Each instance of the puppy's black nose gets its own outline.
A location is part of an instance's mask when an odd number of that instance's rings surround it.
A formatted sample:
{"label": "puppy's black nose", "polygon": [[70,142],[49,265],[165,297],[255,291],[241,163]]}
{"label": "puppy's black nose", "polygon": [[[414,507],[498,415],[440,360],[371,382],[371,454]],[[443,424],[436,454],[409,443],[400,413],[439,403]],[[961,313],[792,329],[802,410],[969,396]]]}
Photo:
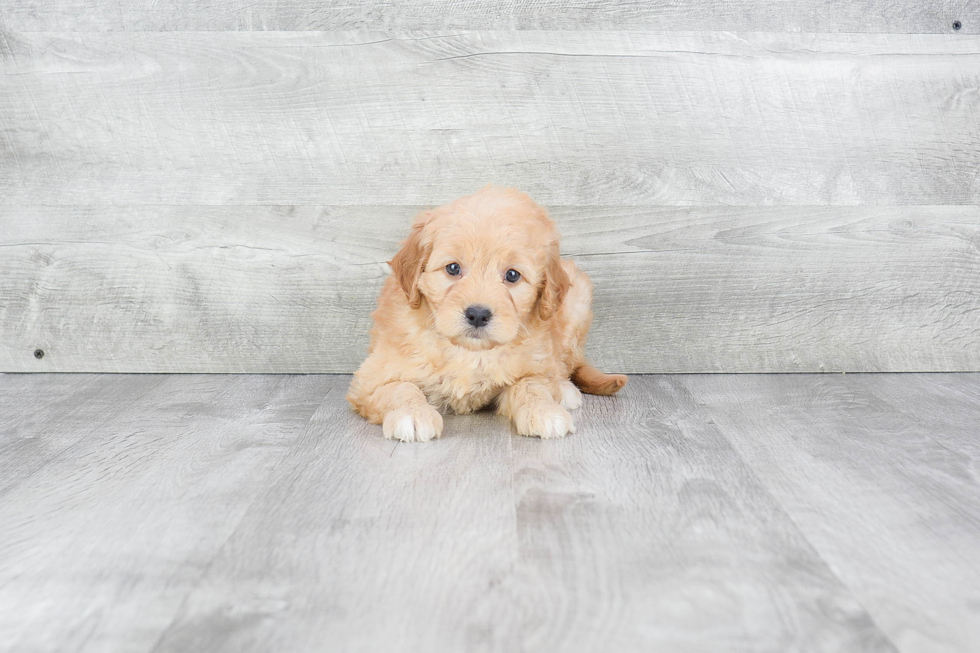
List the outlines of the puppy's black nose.
{"label": "puppy's black nose", "polygon": [[492,315],[492,311],[485,306],[479,305],[472,305],[465,310],[464,314],[469,324],[476,328],[483,328],[491,319]]}

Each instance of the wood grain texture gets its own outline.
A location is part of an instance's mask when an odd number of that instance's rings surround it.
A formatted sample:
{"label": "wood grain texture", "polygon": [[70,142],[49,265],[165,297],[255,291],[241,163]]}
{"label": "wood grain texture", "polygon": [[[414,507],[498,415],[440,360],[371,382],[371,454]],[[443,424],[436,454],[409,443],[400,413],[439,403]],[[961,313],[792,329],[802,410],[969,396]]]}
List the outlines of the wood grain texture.
{"label": "wood grain texture", "polygon": [[249,510],[160,639],[154,653],[190,651],[319,651],[325,647],[340,651],[520,651],[518,611],[507,589],[517,553],[511,465],[511,439],[504,434],[506,423],[487,414],[446,419],[446,429],[454,435],[421,448],[382,439],[379,429],[354,414],[343,399],[349,376],[332,380],[331,392],[277,471],[277,479]]}
{"label": "wood grain texture", "polygon": [[449,0],[375,1],[364,3],[300,0],[261,0],[245,3],[204,3],[185,0],[135,5],[117,0],[95,3],[78,0],[6,0],[0,18],[12,29],[29,31],[222,30],[435,29],[638,29],[687,30],[695,29],[809,32],[854,32],[939,33],[952,32],[952,21],[959,19],[968,33],[977,33],[980,17],[976,3],[969,0],[947,0],[925,3],[911,0],[846,2],[839,0],[803,1],[745,0],[735,3],[722,0],[701,0],[632,2],[627,0],[545,0],[530,2],[515,0]]}
{"label": "wood grain texture", "polygon": [[[600,367],[619,372],[964,371],[980,369],[980,208],[976,207],[552,207],[563,236],[563,253],[574,257],[595,281],[595,317],[588,352]],[[352,372],[365,356],[371,312],[390,259],[419,207],[142,207],[0,208],[0,297],[0,369],[11,371],[201,372]],[[47,354],[39,361],[32,354],[38,346]]]}
{"label": "wood grain texture", "polygon": [[[0,651],[321,651],[609,651],[896,651],[875,620],[931,618],[937,605],[921,601],[918,612],[870,615],[796,524],[800,516],[786,510],[744,461],[684,383],[714,385],[710,377],[636,377],[619,398],[589,398],[577,413],[579,433],[557,442],[518,438],[504,419],[488,413],[447,418],[445,438],[422,445],[395,444],[351,412],[342,398],[350,377],[152,376],[0,375],[0,390],[10,393],[38,392],[54,410],[48,426],[21,434],[43,440],[81,428],[87,435],[0,498]],[[118,395],[117,379],[143,388],[140,397],[119,396],[117,405],[84,421],[70,414],[73,394],[105,405]],[[871,542],[935,526],[925,522],[886,525]],[[926,558],[922,570],[968,568],[973,560]],[[872,564],[884,587],[906,572]],[[942,576],[922,596],[931,597],[950,581]],[[872,462],[879,452],[871,445],[860,454]],[[834,479],[812,478],[815,492]]]}
{"label": "wood grain texture", "polygon": [[521,555],[518,572],[526,651],[895,651],[893,645],[815,551],[689,394],[669,377],[634,377],[622,398],[591,398],[577,418],[578,434],[560,441],[514,440],[518,530]]}
{"label": "wood grain texture", "polygon": [[11,408],[5,410],[0,431],[0,494],[6,494],[51,462],[65,457],[77,443],[93,436],[104,419],[110,420],[127,413],[130,404],[135,403],[161,383],[160,377],[110,377],[89,375],[66,377],[59,375],[39,375],[36,380],[22,381],[15,377],[5,377],[3,403]]}
{"label": "wood grain texture", "polygon": [[[899,650],[912,652],[968,651],[980,640],[980,565],[980,471],[977,466],[976,424],[980,423],[980,400],[977,375],[951,375],[938,381],[932,376],[827,375],[822,377],[785,375],[750,377],[695,377],[676,380],[685,386],[807,536]],[[970,396],[955,389],[963,386],[974,389]]]}
{"label": "wood grain texture", "polygon": [[670,205],[977,204],[980,200],[980,112],[976,96],[980,80],[980,37],[973,35],[792,34],[741,32],[529,32],[399,33],[331,32],[7,33],[0,40],[3,74],[0,78],[0,192],[6,205],[209,204],[438,204],[491,182],[519,186],[543,203],[555,205]]}
{"label": "wood grain texture", "polygon": [[[187,593],[228,538],[258,494],[263,492],[278,462],[331,385],[318,377],[103,376],[93,381],[73,376],[83,392],[57,398],[65,406],[50,406],[47,423],[22,431],[21,440],[33,440],[33,449],[4,450],[3,460],[13,467],[34,466],[41,448],[58,448],[60,453],[0,496],[0,649],[14,651],[75,650],[149,651],[175,615]],[[42,395],[58,393],[57,376],[42,375]],[[3,378],[5,388],[28,377]]]}

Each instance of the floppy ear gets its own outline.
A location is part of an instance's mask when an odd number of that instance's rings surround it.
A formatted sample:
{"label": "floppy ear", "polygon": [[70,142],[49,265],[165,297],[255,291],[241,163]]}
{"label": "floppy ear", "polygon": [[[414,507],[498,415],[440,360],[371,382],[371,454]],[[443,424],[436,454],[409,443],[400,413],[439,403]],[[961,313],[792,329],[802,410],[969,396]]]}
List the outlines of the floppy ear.
{"label": "floppy ear", "polygon": [[552,248],[545,271],[544,285],[539,300],[538,308],[540,317],[544,320],[550,319],[558,310],[571,283],[567,274],[562,266],[559,251],[559,246],[556,242]]}
{"label": "floppy ear", "polygon": [[418,288],[418,281],[427,261],[431,249],[422,243],[422,234],[426,221],[420,219],[413,226],[409,236],[398,253],[388,263],[407,297],[411,308],[419,308],[422,296]]}

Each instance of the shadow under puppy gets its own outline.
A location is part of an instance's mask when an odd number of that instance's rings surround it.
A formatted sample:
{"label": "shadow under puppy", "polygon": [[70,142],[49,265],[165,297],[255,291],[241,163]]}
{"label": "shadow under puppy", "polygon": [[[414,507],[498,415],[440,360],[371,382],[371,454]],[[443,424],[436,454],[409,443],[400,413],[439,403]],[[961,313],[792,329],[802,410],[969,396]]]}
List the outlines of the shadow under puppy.
{"label": "shadow under puppy", "polygon": [[347,398],[356,411],[372,423],[382,424],[385,437],[406,441],[426,441],[441,434],[444,424],[439,410],[468,413],[495,403],[499,413],[512,419],[519,435],[559,438],[576,430],[569,410],[581,406],[581,392],[610,396],[628,381],[624,375],[607,375],[585,363],[584,348],[591,321],[592,283],[572,261],[560,259],[559,235],[549,215],[527,195],[514,189],[487,186],[480,191],[419,215],[399,253],[389,262],[393,272],[384,284],[373,319],[369,355],[354,376]]}

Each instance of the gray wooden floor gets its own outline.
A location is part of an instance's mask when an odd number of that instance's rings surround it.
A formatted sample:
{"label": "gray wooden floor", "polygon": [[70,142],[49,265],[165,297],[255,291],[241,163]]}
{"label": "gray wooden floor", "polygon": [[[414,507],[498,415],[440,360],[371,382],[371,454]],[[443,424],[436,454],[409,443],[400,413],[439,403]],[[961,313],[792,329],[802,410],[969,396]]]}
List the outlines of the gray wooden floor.
{"label": "gray wooden floor", "polygon": [[0,375],[0,649],[12,651],[861,651],[980,651],[980,374],[636,376],[619,398],[586,397],[576,434],[558,442],[522,439],[493,414],[447,418],[444,439],[423,445],[395,444],[351,413],[343,399],[349,376]]}

